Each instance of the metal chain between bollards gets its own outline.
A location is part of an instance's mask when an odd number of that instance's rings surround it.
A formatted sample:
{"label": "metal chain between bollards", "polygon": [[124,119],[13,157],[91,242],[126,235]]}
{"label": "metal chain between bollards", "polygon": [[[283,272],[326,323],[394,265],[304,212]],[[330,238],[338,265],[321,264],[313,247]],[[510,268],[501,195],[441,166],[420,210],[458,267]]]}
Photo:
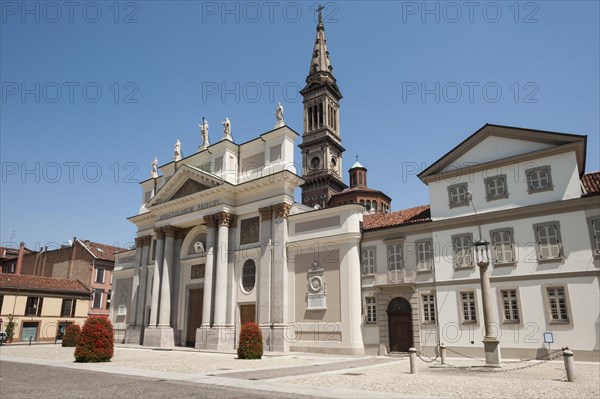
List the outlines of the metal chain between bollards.
{"label": "metal chain between bollards", "polygon": [[562,351],[558,351],[554,353],[553,351],[554,355],[550,356],[546,359],[539,360],[535,363],[529,364],[524,366],[505,369],[497,369],[493,368],[485,369],[475,369],[470,366],[458,366],[447,364],[448,367],[458,369],[465,371],[473,372],[488,373],[499,373],[515,371],[521,370],[538,366],[546,363],[549,361],[557,359],[563,356]]}
{"label": "metal chain between bollards", "polygon": [[[437,354],[435,358],[432,358],[417,352],[417,357],[422,361],[426,363],[431,363],[436,362],[439,357]],[[424,359],[424,357],[426,357],[429,359]]]}

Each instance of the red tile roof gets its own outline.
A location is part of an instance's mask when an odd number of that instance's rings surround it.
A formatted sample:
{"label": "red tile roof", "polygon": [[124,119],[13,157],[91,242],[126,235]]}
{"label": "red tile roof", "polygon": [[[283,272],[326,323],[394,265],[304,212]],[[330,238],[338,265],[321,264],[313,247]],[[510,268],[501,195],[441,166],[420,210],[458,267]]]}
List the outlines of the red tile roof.
{"label": "red tile roof", "polygon": [[596,171],[594,172],[590,172],[583,175],[581,179],[582,184],[586,192],[586,195],[595,195],[600,194],[600,171]]}
{"label": "red tile roof", "polygon": [[412,224],[427,222],[431,221],[430,210],[430,205],[423,205],[394,212],[386,213],[377,213],[363,216],[363,230],[372,230],[381,228]]}
{"label": "red tile roof", "polygon": [[90,240],[79,240],[93,255],[99,259],[112,261],[115,262],[115,253],[118,252],[127,251],[128,249],[118,247],[89,241]]}
{"label": "red tile roof", "polygon": [[0,276],[0,289],[4,290],[5,289],[18,290],[22,292],[33,291],[55,292],[59,292],[77,294],[89,294],[90,292],[88,288],[79,280],[72,280],[44,277],[25,275],[8,274],[2,273]]}

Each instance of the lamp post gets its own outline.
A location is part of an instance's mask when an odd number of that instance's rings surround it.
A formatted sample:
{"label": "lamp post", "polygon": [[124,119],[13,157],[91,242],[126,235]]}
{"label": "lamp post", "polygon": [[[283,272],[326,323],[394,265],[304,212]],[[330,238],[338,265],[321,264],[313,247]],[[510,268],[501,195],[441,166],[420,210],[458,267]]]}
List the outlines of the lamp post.
{"label": "lamp post", "polygon": [[472,195],[469,191],[466,198],[472,205],[477,221],[479,232],[479,240],[474,243],[476,262],[480,272],[480,281],[483,306],[483,312],[485,335],[483,341],[486,365],[488,367],[501,367],[501,360],[499,342],[494,329],[493,307],[490,293],[489,262],[489,243],[482,238],[481,227],[475,207],[472,201]]}

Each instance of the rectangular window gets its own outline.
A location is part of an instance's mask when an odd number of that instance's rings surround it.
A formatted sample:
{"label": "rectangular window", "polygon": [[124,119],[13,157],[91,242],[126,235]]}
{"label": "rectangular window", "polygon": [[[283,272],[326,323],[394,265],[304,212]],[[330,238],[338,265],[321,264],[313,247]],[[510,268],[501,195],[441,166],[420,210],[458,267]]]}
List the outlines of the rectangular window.
{"label": "rectangular window", "polygon": [[470,291],[468,292],[460,292],[461,298],[461,304],[463,316],[463,323],[477,323],[476,309],[476,305],[475,292]]}
{"label": "rectangular window", "polygon": [[417,269],[420,271],[427,271],[433,269],[433,249],[432,251],[433,246],[432,241],[420,241],[416,242],[417,256]]}
{"label": "rectangular window", "polygon": [[501,175],[497,176],[491,177],[484,179],[486,191],[486,198],[488,202],[494,200],[508,197],[506,175]]}
{"label": "rectangular window", "polygon": [[592,250],[595,255],[599,255],[600,253],[600,219],[589,219],[589,223],[590,231],[592,242]]}
{"label": "rectangular window", "polygon": [[547,292],[547,296],[548,304],[551,320],[552,322],[569,323],[569,317],[567,308],[565,291],[564,287],[550,287],[546,288]]}
{"label": "rectangular window", "polygon": [[393,271],[401,270],[403,267],[402,244],[398,244],[394,245],[388,245],[388,270]]}
{"label": "rectangular window", "polygon": [[105,269],[101,268],[97,268],[96,273],[96,277],[95,282],[98,283],[102,284],[104,283],[104,279]]}
{"label": "rectangular window", "polygon": [[95,289],[93,295],[93,304],[92,308],[95,309],[100,309],[102,308],[103,290],[99,289]]}
{"label": "rectangular window", "polygon": [[468,187],[467,183],[462,183],[449,186],[448,185],[449,207],[451,208],[468,205],[467,196]]}
{"label": "rectangular window", "polygon": [[36,297],[29,297],[27,298],[25,314],[27,316],[41,316],[42,311],[43,299],[44,298]]}
{"label": "rectangular window", "polygon": [[363,249],[362,253],[363,257],[363,274],[365,275],[370,274],[374,274],[375,272],[375,248],[365,248],[367,249]]}
{"label": "rectangular window", "polygon": [[452,241],[453,245],[454,265],[455,268],[468,267],[473,267],[473,255],[472,234],[462,235],[453,236]]}
{"label": "rectangular window", "polygon": [[376,298],[374,297],[367,297],[365,298],[366,302],[366,311],[367,317],[366,322],[369,323],[376,323],[377,321],[376,312],[377,314],[376,303]]}
{"label": "rectangular window", "polygon": [[151,249],[151,259],[153,262],[156,258],[156,248],[157,240],[155,239],[152,240]]}
{"label": "rectangular window", "polygon": [[525,171],[527,180],[528,188],[528,193],[531,194],[544,191],[549,191],[553,189],[551,174],[551,170],[549,165],[544,166],[528,169]]}
{"label": "rectangular window", "polygon": [[538,245],[537,246],[538,259],[541,260],[562,258],[560,231],[560,227],[558,221],[545,224],[538,224],[534,225],[534,228]]}
{"label": "rectangular window", "polygon": [[432,294],[422,295],[423,321],[426,323],[431,323],[435,322],[435,296]]}
{"label": "rectangular window", "polygon": [[240,224],[240,244],[242,245],[254,243],[259,242],[260,238],[259,232],[260,220],[258,216],[242,220]]}
{"label": "rectangular window", "polygon": [[511,289],[507,290],[501,290],[502,306],[504,317],[504,322],[509,322],[516,323],[520,321],[517,292],[516,289]]}
{"label": "rectangular window", "polygon": [[62,303],[61,312],[61,317],[74,317],[75,315],[76,300],[74,299],[63,299]]}
{"label": "rectangular window", "polygon": [[495,230],[490,232],[492,240],[492,250],[493,262],[494,264],[511,263],[515,262],[513,239],[513,229],[503,229],[501,230]]}

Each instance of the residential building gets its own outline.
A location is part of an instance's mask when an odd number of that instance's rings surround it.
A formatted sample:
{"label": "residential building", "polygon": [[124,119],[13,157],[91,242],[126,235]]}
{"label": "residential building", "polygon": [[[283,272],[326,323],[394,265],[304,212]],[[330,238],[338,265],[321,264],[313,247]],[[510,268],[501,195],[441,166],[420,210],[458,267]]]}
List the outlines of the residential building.
{"label": "residential building", "polygon": [[12,316],[15,326],[13,342],[24,341],[54,341],[57,335],[63,333],[66,326],[73,323],[82,325],[88,314],[90,295],[89,288],[79,281],[55,278],[1,273],[0,278],[0,317],[2,321],[2,332]]}

